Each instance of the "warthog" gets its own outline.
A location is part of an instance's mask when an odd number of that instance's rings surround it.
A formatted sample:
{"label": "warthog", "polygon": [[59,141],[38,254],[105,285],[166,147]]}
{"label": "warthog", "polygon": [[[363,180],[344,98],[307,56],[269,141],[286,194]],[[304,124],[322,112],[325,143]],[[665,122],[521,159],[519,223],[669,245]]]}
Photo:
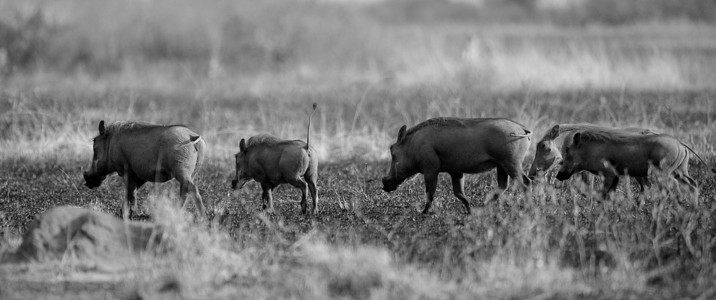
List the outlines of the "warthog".
{"label": "warthog", "polygon": [[[534,158],[528,174],[529,178],[533,180],[541,174],[545,174],[559,163],[565,154],[561,150],[563,145],[567,144],[568,147],[572,142],[573,135],[577,132],[584,130],[591,130],[629,134],[655,134],[649,129],[633,127],[623,128],[616,128],[600,126],[587,123],[580,123],[578,124],[558,124],[553,126],[536,144],[536,150]],[[648,177],[635,177],[635,179],[640,185],[642,192],[649,183]]]}
{"label": "warthog", "polygon": [[[609,193],[617,188],[619,176],[626,175],[634,177],[647,177],[650,165],[673,176],[677,180],[696,189],[696,181],[690,177],[688,172],[689,150],[703,162],[701,158],[687,146],[671,136],[663,134],[649,134],[645,135],[591,130],[579,131],[573,135],[571,144],[565,144],[562,151],[565,156],[556,178],[560,180],[566,180],[575,173],[583,170],[604,177],[604,188],[602,192],[602,197],[607,198]],[[711,170],[716,173],[716,168]]]}
{"label": "warthog", "polygon": [[146,182],[165,182],[175,177],[180,184],[180,195],[183,200],[182,207],[186,204],[188,195],[193,197],[195,204],[202,216],[206,211],[201,197],[193,181],[194,176],[203,159],[203,155],[206,147],[204,140],[197,134],[185,126],[179,125],[168,125],[168,126],[137,122],[116,122],[105,127],[105,121],[100,121],[99,126],[99,135],[93,139],[93,158],[90,170],[84,173],[85,185],[91,189],[99,186],[108,175],[115,172],[124,178],[126,186],[126,200],[123,207],[123,216],[126,220],[132,216],[131,205],[136,210],[136,190]]}
{"label": "warthog", "polygon": [[392,192],[406,179],[418,173],[424,174],[427,196],[427,202],[422,213],[428,213],[433,201],[438,179],[438,173],[446,172],[451,175],[454,194],[464,205],[469,215],[470,205],[463,192],[463,174],[485,172],[496,168],[498,186],[501,191],[507,188],[508,176],[526,186],[531,182],[522,170],[522,163],[530,145],[532,132],[520,124],[508,119],[494,118],[434,118],[423,122],[406,131],[405,124],[400,128],[396,142],[390,146],[391,160],[389,174],[382,179],[383,191]]}
{"label": "warthog", "polygon": [[308,119],[306,143],[300,140],[282,140],[270,135],[264,134],[251,137],[247,142],[242,138],[240,142],[240,151],[235,155],[236,165],[236,171],[235,176],[231,183],[233,189],[241,189],[249,180],[254,180],[260,183],[262,189],[263,209],[269,212],[273,212],[273,205],[272,190],[280,184],[287,183],[299,188],[302,194],[301,205],[302,214],[307,213],[307,187],[310,192],[313,202],[311,210],[313,214],[317,213],[317,201],[318,201],[316,184],[318,177],[318,162],[314,150],[309,146],[310,138],[311,117],[316,110],[317,104],[314,102],[312,111]]}

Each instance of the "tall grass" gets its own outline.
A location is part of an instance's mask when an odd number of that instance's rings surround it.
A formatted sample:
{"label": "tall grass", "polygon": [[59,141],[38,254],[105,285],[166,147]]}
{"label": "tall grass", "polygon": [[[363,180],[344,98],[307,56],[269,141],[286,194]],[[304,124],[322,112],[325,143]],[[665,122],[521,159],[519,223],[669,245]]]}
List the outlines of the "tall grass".
{"label": "tall grass", "polygon": [[319,108],[313,119],[312,140],[321,161],[339,161],[350,158],[388,159],[388,145],[393,142],[399,127],[405,125],[412,126],[429,118],[441,116],[472,117],[507,117],[522,123],[533,130],[538,139],[550,127],[558,123],[590,122],[607,126],[625,127],[636,126],[673,135],[708,157],[714,150],[713,146],[716,106],[710,105],[713,93],[692,93],[688,92],[658,93],[626,91],[600,92],[529,92],[517,93],[485,92],[473,87],[460,88],[431,86],[412,88],[397,88],[390,84],[370,87],[363,85],[320,92],[308,91],[280,92],[258,97],[247,93],[230,96],[208,92],[199,96],[183,93],[145,92],[130,90],[79,91],[59,89],[17,92],[0,95],[0,125],[2,129],[0,145],[4,150],[0,155],[5,158],[21,157],[34,158],[54,157],[90,160],[91,154],[91,138],[96,135],[98,121],[140,120],[164,124],[186,124],[204,137],[209,145],[207,156],[225,161],[238,151],[238,140],[260,133],[269,133],[285,139],[306,139],[306,125],[311,103],[317,102]]}

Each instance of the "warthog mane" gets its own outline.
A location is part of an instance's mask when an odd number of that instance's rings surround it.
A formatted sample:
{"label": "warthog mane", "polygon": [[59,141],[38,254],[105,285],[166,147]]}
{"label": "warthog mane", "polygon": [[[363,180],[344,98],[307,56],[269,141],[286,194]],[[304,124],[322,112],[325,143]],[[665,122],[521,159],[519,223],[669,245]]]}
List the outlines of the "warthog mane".
{"label": "warthog mane", "polygon": [[105,129],[106,134],[111,135],[119,133],[124,132],[143,129],[161,127],[165,125],[154,124],[145,122],[137,121],[116,121],[111,124],[107,125]]}
{"label": "warthog mane", "polygon": [[609,142],[618,143],[622,143],[627,141],[631,138],[645,136],[643,135],[636,135],[632,134],[608,131],[587,130],[580,132],[580,140],[601,143],[611,143]]}
{"label": "warthog mane", "polygon": [[431,119],[422,122],[407,130],[406,137],[424,128],[429,127],[465,127],[471,125],[477,124],[482,122],[505,119],[503,118],[481,118],[465,119],[450,117],[439,117]]}
{"label": "warthog mane", "polygon": [[269,134],[259,134],[248,139],[246,146],[248,148],[254,146],[262,145],[265,146],[273,146],[283,141],[283,140]]}

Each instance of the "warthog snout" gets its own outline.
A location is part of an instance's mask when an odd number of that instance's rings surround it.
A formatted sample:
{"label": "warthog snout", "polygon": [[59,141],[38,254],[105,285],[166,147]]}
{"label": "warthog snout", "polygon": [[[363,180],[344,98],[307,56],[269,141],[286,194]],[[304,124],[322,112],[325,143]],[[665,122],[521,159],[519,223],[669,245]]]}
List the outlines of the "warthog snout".
{"label": "warthog snout", "polygon": [[534,171],[531,170],[527,175],[528,179],[531,181],[539,180],[541,179],[545,179],[545,176],[547,172],[544,170],[540,170],[538,169]]}
{"label": "warthog snout", "polygon": [[106,176],[94,176],[90,175],[86,172],[82,174],[85,180],[85,186],[86,186],[91,189],[95,188],[100,186]]}
{"label": "warthog snout", "polygon": [[391,192],[397,189],[398,185],[394,181],[387,177],[383,177],[382,179],[383,187],[382,189],[386,192]]}
{"label": "warthog snout", "polygon": [[250,180],[240,179],[233,179],[231,182],[232,189],[236,190],[244,188],[242,187]]}
{"label": "warthog snout", "polygon": [[570,173],[559,171],[561,172],[557,173],[556,178],[557,179],[561,181],[563,181],[568,179],[572,176],[571,175]]}

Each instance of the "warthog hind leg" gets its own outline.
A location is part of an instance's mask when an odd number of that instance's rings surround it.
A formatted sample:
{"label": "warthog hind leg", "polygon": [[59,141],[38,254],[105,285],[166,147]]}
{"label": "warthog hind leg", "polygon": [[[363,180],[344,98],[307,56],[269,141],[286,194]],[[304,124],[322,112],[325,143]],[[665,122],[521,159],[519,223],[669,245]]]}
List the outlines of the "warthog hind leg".
{"label": "warthog hind leg", "polygon": [[506,164],[504,165],[496,165],[498,187],[499,191],[494,195],[493,200],[498,200],[501,194],[505,192],[509,187],[508,183],[508,179],[511,179],[513,181],[513,185],[521,185],[526,192],[527,186],[532,182],[522,170],[520,166],[516,166],[512,164]]}
{"label": "warthog hind leg", "polygon": [[675,179],[676,179],[680,182],[689,186],[692,190],[696,190],[697,188],[697,183],[693,178],[688,175],[681,172],[674,172],[673,174]]}
{"label": "warthog hind leg", "polygon": [[317,212],[317,205],[318,199],[316,183],[315,178],[311,176],[305,176],[306,183],[307,183],[310,194],[313,201],[312,207],[311,209],[311,213],[316,214]]}
{"label": "warthog hind leg", "polygon": [[505,169],[500,166],[497,166],[496,169],[497,173],[497,177],[498,187],[500,189],[500,193],[508,188],[508,175]]}
{"label": "warthog hind leg", "polygon": [[299,178],[294,178],[289,180],[288,179],[288,183],[295,187],[297,187],[301,192],[301,196],[302,196],[300,204],[301,206],[301,213],[306,215],[307,211],[307,184],[303,179]]}
{"label": "warthog hind leg", "polygon": [[466,208],[467,214],[471,214],[471,209],[470,204],[464,194],[464,190],[463,188],[464,184],[464,180],[463,173],[450,173],[452,180],[453,192],[455,196],[459,199]]}
{"label": "warthog hind leg", "polygon": [[134,211],[138,211],[138,207],[136,199],[136,191],[144,182],[138,179],[130,173],[124,174],[124,178],[126,189],[126,198],[123,207],[122,215],[124,220],[130,220],[133,216],[132,207]]}
{"label": "warthog hind leg", "polygon": [[182,176],[178,176],[177,179],[180,183],[180,197],[182,200],[181,206],[183,210],[186,206],[188,198],[191,197],[193,198],[196,208],[198,211],[200,216],[205,216],[206,211],[204,203],[202,198],[199,193],[197,188],[193,182]]}
{"label": "warthog hind leg", "polygon": [[262,209],[269,213],[273,213],[274,211],[272,193],[273,186],[272,186],[268,183],[261,183],[262,191],[262,196],[263,204]]}

